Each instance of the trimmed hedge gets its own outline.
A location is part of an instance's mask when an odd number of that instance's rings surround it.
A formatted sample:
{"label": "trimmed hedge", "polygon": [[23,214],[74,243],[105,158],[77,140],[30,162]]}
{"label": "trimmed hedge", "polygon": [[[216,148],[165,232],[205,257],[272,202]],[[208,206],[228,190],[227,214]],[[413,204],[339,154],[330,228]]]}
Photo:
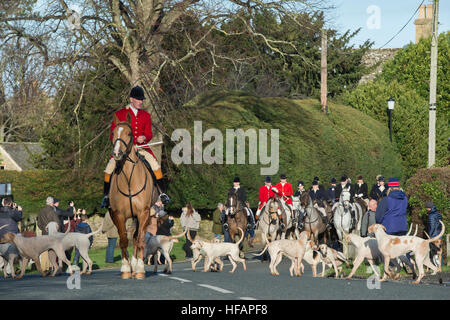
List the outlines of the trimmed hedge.
{"label": "trimmed hedge", "polygon": [[45,201],[48,196],[52,196],[60,199],[60,207],[64,209],[68,206],[68,201],[73,200],[77,208],[85,208],[88,213],[92,213],[98,207],[101,201],[103,192],[103,173],[100,168],[98,171],[90,170],[81,170],[77,171],[67,170],[34,170],[18,172],[14,171],[0,171],[0,182],[12,182],[12,192],[16,203],[22,206],[24,216],[27,217],[31,215],[37,216],[38,212],[45,206]]}
{"label": "trimmed hedge", "polygon": [[422,231],[427,229],[427,212],[425,208],[425,203],[428,201],[432,201],[441,213],[446,229],[444,234],[449,234],[450,222],[450,167],[444,167],[440,168],[419,169],[416,174],[407,181],[405,191],[409,198],[409,202],[411,209],[411,222],[419,224],[419,232],[425,237]]}
{"label": "trimmed hedge", "polygon": [[[345,173],[355,180],[356,175],[362,174],[369,185],[373,183],[377,174],[403,178],[402,171],[401,158],[395,147],[389,140],[388,131],[383,124],[353,108],[332,103],[328,105],[332,114],[326,115],[321,112],[319,102],[313,99],[299,100],[292,100],[284,98],[261,98],[238,92],[219,92],[199,96],[186,106],[184,112],[180,112],[177,120],[170,125],[174,128],[185,128],[191,133],[192,145],[194,137],[194,121],[203,121],[203,133],[210,128],[217,128],[223,133],[225,150],[225,129],[280,129],[279,145],[280,161],[278,173],[271,178],[275,184],[279,181],[279,174],[285,172],[294,189],[298,180],[302,180],[309,187],[315,175],[321,177],[321,183],[326,186],[333,175],[339,180],[340,176]],[[255,207],[258,202],[258,191],[264,180],[260,173],[260,168],[267,165],[248,165],[248,146],[246,146],[246,165],[230,164],[221,164],[183,164],[176,166],[169,160],[166,171],[170,180],[169,193],[173,201],[169,207],[182,207],[189,201],[197,208],[215,208],[218,202],[225,201],[227,190],[232,186],[233,176],[240,175],[241,185],[246,188],[248,198],[251,206]],[[170,157],[174,142],[167,141],[165,153]],[[203,142],[203,151],[210,142]]]}

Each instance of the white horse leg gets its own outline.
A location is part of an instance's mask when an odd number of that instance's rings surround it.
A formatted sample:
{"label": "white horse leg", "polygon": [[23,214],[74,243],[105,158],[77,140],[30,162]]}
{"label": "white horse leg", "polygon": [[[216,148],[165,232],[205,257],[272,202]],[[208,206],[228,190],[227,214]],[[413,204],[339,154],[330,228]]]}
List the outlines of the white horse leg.
{"label": "white horse leg", "polygon": [[[137,259],[136,265],[135,267],[136,275],[136,279],[144,279],[145,277],[145,268],[143,259]],[[157,261],[156,264],[157,266]]]}
{"label": "white horse leg", "polygon": [[135,256],[133,255],[131,259],[131,267],[132,273],[135,273],[136,272],[137,262],[138,262]]}
{"label": "white horse leg", "polygon": [[122,258],[122,263],[121,268],[120,270],[122,274],[131,273],[131,268],[130,264],[128,260],[124,258]]}

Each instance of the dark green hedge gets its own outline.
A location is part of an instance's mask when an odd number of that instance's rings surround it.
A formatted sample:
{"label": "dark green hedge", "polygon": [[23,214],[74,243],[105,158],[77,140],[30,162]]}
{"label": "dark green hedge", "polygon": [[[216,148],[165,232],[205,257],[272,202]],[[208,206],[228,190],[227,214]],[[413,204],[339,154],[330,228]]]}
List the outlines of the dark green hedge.
{"label": "dark green hedge", "polygon": [[[291,100],[283,98],[260,98],[239,93],[216,92],[199,97],[189,104],[176,123],[170,124],[176,128],[185,128],[190,131],[193,140],[194,121],[203,121],[203,132],[210,128],[217,128],[222,132],[225,140],[225,129],[249,128],[262,129],[280,128],[280,161],[279,172],[271,178],[276,184],[279,180],[279,174],[285,172],[293,186],[301,178],[309,188],[314,176],[318,176],[327,187],[331,177],[339,178],[344,173],[355,179],[356,175],[362,174],[369,184],[373,183],[377,174],[402,178],[401,158],[394,145],[390,142],[386,125],[377,121],[353,108],[330,103],[329,108],[331,113],[327,116],[320,111],[320,103],[316,100]],[[252,207],[257,206],[259,186],[263,185],[264,177],[260,175],[260,165],[183,165],[176,166],[169,161],[168,174],[171,181],[169,191],[173,199],[173,207],[180,207],[190,200],[196,208],[214,208],[218,202],[224,202],[227,189],[231,187],[234,175],[239,175],[243,186],[247,189],[247,196]],[[168,142],[166,152],[169,157],[174,144]],[[205,141],[203,148],[211,143]],[[248,145],[245,151],[248,160]]]}

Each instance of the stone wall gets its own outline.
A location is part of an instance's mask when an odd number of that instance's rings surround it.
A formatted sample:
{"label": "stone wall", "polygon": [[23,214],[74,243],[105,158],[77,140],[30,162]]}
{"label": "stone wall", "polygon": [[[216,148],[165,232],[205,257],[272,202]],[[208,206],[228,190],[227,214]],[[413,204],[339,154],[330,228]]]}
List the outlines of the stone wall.
{"label": "stone wall", "polygon": [[362,84],[374,80],[376,76],[382,72],[382,69],[385,63],[393,58],[398,50],[400,50],[398,47],[393,49],[374,49],[370,50],[363,56],[362,61],[363,64],[368,67],[372,67],[379,63],[379,65],[369,74],[364,76],[360,79],[359,84]]}

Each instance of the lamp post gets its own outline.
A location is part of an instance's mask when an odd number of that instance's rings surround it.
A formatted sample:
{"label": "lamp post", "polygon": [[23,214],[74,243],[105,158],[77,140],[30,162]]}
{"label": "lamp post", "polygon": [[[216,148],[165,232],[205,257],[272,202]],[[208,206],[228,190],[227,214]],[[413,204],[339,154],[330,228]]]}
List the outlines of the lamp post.
{"label": "lamp post", "polygon": [[392,111],[394,110],[395,100],[394,100],[391,95],[390,98],[387,100],[388,104],[388,110],[389,124],[389,128],[390,140],[392,143]]}

